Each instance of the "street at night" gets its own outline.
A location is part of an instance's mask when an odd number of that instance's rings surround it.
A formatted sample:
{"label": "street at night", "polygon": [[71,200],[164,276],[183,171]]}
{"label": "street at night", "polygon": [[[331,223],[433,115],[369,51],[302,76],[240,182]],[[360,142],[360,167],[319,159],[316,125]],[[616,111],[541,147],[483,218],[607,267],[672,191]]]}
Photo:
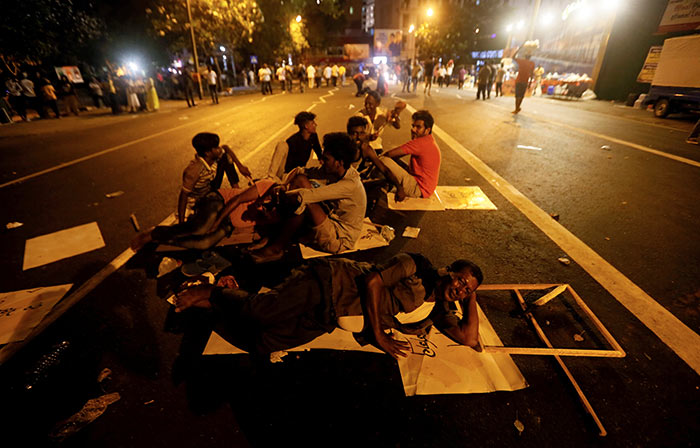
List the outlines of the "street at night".
{"label": "street at night", "polygon": [[[597,83],[596,95],[548,94],[544,79],[529,88],[518,111],[512,81],[502,96],[488,88],[488,99],[477,99],[479,77],[443,85],[435,81],[428,96],[423,81],[405,91],[399,75],[377,80],[370,71],[392,62],[371,63],[362,93],[351,77],[353,62],[347,62],[348,76],[312,88],[305,77],[284,91],[273,75],[272,95],[261,94],[258,71],[255,86],[228,79],[229,87],[218,88],[218,104],[192,85],[197,107],[189,107],[184,96],[161,94],[156,108],[129,114],[127,102],[115,107],[85,107],[74,117],[64,96],[62,119],[9,114],[12,123],[0,126],[0,200],[3,204],[0,306],[0,396],[3,446],[130,447],[262,447],[288,445],[339,447],[553,446],[694,447],[700,439],[700,146],[691,142],[698,128],[698,113],[673,108],[669,116],[624,95],[605,97],[607,65],[580,83]],[[240,177],[241,189],[255,184],[256,198],[271,169],[277,145],[298,131],[293,119],[303,110],[315,114],[315,129],[325,149],[322,170],[337,162],[323,135],[346,132],[346,123],[377,96],[386,110],[396,110],[399,119],[379,132],[385,153],[412,140],[417,111],[429,111],[435,121],[431,131],[440,152],[438,187],[469,187],[481,193],[477,203],[437,209],[403,209],[392,201],[394,176],[363,178],[367,201],[365,216],[379,227],[380,246],[307,260],[296,241],[286,245],[280,260],[261,262],[247,244],[226,243],[205,251],[155,242],[136,248],[135,237],[153,226],[174,224],[184,186],[183,171],[194,158],[193,137],[202,131],[217,134],[252,175]],[[234,276],[237,290],[253,296],[262,288],[273,288],[308,265],[340,257],[378,265],[401,253],[423,254],[436,269],[465,258],[479,266],[484,277],[475,294],[479,310],[479,343],[472,348],[434,323],[419,353],[414,346],[406,361],[393,358],[378,338],[360,346],[375,324],[369,272],[356,279],[365,331],[347,332],[338,319],[328,347],[249,354],[216,324],[221,309],[212,294],[207,308],[195,304],[177,313],[169,298],[182,304],[183,284],[212,252],[227,262],[224,269],[207,268],[215,282]],[[474,392],[463,389],[465,381],[482,374],[493,358],[502,368]],[[20,310],[11,306],[12,291],[41,292]],[[435,366],[409,387],[410,365],[424,365]],[[50,306],[39,288],[67,285]],[[48,243],[44,236],[79,228],[74,241],[63,235]],[[467,321],[469,299],[459,300],[460,326]],[[412,44],[413,57],[429,44],[419,36]],[[177,268],[162,274],[163,258],[178,260]],[[303,200],[295,213],[309,218],[313,211]],[[281,226],[268,235],[270,244],[286,234]],[[31,322],[33,310],[41,306],[53,307]],[[396,340],[420,340],[397,330],[392,330]],[[379,2],[355,2],[380,14]],[[430,208],[427,196],[405,200]],[[370,149],[368,140],[359,139],[358,154]],[[276,204],[280,216],[289,211],[283,201]],[[88,228],[97,233],[97,242],[88,242]],[[511,32],[505,50],[519,38]],[[320,165],[313,152],[307,166]]]}

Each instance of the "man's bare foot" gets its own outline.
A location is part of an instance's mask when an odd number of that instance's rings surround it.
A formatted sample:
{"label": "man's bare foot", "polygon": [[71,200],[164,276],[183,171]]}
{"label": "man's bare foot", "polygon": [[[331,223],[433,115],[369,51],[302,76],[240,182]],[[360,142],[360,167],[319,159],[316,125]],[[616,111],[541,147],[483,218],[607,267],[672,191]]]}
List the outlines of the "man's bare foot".
{"label": "man's bare foot", "polygon": [[207,308],[211,308],[211,304],[209,301],[212,289],[212,285],[204,285],[187,289],[177,294],[176,295],[175,303],[176,305],[175,312],[181,312],[191,307]]}
{"label": "man's bare foot", "polygon": [[131,241],[130,246],[134,252],[137,252],[147,244],[152,241],[151,232],[153,229],[153,227],[139,234]]}
{"label": "man's bare foot", "polygon": [[521,110],[522,109],[518,108],[516,109],[510,113],[514,114],[518,114]]}

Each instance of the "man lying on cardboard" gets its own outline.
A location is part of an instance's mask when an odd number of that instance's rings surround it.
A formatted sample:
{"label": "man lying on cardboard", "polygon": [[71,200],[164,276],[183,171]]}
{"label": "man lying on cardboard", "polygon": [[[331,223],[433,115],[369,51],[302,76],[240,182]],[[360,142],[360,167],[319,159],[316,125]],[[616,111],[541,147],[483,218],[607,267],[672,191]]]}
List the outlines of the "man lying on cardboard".
{"label": "man lying on cardboard", "polygon": [[[429,326],[434,324],[444,333],[461,344],[476,348],[478,344],[478,321],[475,291],[484,278],[480,268],[470,261],[459,259],[446,268],[436,269],[427,258],[419,254],[400,253],[383,265],[375,265],[342,258],[328,259],[316,259],[294,271],[280,284],[268,292],[253,294],[237,289],[226,289],[210,285],[196,286],[176,294],[176,312],[182,312],[191,307],[207,308],[213,311],[216,331],[230,343],[253,354],[265,357],[272,352],[289,349],[305,344],[324,334],[340,328],[360,333],[369,341],[395,358],[407,356],[408,344],[393,338],[386,330],[394,329],[407,334],[425,334]],[[459,320],[454,311],[454,303],[458,300],[465,315]]]}

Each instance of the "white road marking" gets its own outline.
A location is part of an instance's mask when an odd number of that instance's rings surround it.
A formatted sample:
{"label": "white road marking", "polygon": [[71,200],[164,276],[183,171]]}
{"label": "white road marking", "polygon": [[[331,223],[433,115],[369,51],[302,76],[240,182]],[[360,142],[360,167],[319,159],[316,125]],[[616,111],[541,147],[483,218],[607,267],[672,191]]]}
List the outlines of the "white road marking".
{"label": "white road marking", "polygon": [[[557,126],[564,127],[571,130],[619,144],[638,150],[646,152],[673,160],[693,166],[700,167],[700,162],[690,159],[668,153],[648,147],[627,141],[603,134],[573,126],[560,122],[544,118],[542,116],[534,117],[529,113],[525,114],[520,111],[520,116],[528,116],[534,119]],[[501,109],[506,109],[506,108],[493,104],[486,103],[489,105]]]}
{"label": "white road marking", "polygon": [[[441,128],[434,126],[432,131],[495,188],[512,204],[518,209],[546,235],[572,258],[617,300],[653,332],[696,372],[700,375],[700,336],[692,330],[573,234],[536,205],[487,165]],[[408,104],[407,109],[412,113],[417,111]]]}
{"label": "white road marking", "polygon": [[223,111],[212,116],[205,117],[162,131],[128,142],[67,162],[65,162],[47,169],[40,171],[0,184],[0,189],[46,174],[92,159],[118,150],[139,143],[161,136],[182,128],[196,124],[202,121],[208,121],[215,117],[223,116],[243,107],[256,102],[263,102],[267,97],[260,100],[254,101],[248,104],[243,104]]}

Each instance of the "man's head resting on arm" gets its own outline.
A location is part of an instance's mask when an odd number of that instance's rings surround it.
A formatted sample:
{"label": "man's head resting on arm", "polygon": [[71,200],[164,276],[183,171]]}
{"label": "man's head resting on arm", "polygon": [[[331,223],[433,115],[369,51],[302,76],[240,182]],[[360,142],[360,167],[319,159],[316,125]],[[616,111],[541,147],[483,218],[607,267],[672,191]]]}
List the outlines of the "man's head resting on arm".
{"label": "man's head resting on arm", "polygon": [[447,301],[460,301],[468,299],[483,281],[483,274],[480,268],[471,261],[461,259],[455,261],[447,267],[438,270],[439,280],[436,287],[436,295]]}

